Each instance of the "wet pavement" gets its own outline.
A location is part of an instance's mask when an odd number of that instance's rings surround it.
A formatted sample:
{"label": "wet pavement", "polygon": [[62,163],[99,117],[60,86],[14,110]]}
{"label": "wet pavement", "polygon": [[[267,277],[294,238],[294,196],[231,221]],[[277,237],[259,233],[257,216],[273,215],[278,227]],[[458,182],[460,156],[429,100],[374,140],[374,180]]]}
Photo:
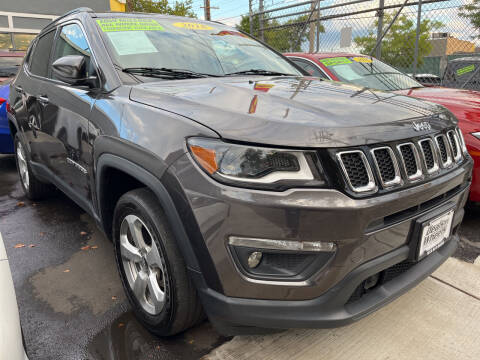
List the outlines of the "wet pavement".
{"label": "wet pavement", "polygon": [[[24,196],[17,176],[13,156],[0,156],[0,231],[3,236],[9,259],[18,300],[22,324],[30,360],[43,359],[139,360],[146,359],[198,359],[226,340],[214,331],[208,321],[179,336],[167,339],[151,336],[133,317],[124,295],[115,265],[112,245],[95,226],[93,220],[69,199],[58,191],[47,200],[40,202],[30,202]],[[472,264],[480,255],[480,206],[467,212],[461,231],[461,243],[455,257]],[[15,248],[19,243],[25,247]]]}
{"label": "wet pavement", "polygon": [[57,190],[47,201],[31,202],[25,198],[17,177],[14,158],[0,155],[0,227],[9,259],[16,291],[29,360],[43,359],[138,360],[147,359],[198,359],[227,340],[216,333],[208,322],[173,338],[158,338],[147,332],[133,317],[123,291],[114,260],[112,244],[96,227],[92,219],[74,203]]}

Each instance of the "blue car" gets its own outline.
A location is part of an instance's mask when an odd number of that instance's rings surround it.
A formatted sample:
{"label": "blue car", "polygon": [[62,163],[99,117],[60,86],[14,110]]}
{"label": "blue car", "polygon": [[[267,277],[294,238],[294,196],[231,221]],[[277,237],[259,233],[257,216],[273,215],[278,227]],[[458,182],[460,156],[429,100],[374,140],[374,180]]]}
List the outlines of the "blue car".
{"label": "blue car", "polygon": [[0,154],[10,154],[14,153],[14,147],[9,128],[8,124],[7,115],[7,103],[9,95],[9,84],[0,85]]}

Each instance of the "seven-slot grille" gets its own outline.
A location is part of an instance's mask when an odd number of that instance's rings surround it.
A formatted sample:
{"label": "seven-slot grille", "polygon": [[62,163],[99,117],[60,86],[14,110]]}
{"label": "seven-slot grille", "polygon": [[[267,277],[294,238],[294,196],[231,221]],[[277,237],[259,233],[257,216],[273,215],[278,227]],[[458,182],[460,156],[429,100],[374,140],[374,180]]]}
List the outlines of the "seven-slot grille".
{"label": "seven-slot grille", "polygon": [[458,162],[462,159],[462,152],[459,138],[456,132],[452,130],[445,135],[438,135],[433,138],[428,137],[421,139],[417,142],[409,142],[396,145],[396,153],[391,145],[372,148],[370,152],[373,165],[371,166],[363,151],[357,150],[338,152],[336,155],[348,184],[353,191],[359,193],[376,191],[377,187],[372,170],[374,169],[383,188],[401,185],[404,179],[410,182],[421,180],[426,174],[430,175],[438,172],[440,168],[446,168],[452,165],[453,161]]}

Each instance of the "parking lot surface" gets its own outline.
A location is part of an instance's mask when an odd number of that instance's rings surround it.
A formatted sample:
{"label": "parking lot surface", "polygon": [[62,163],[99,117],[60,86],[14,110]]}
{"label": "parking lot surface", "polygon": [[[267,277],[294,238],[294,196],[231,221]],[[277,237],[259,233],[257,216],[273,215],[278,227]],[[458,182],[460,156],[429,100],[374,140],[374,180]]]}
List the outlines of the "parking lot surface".
{"label": "parking lot surface", "polygon": [[11,265],[26,343],[30,359],[197,359],[204,356],[208,359],[438,359],[479,359],[480,315],[480,210],[468,210],[461,232],[461,243],[456,255],[419,286],[380,311],[351,326],[332,330],[294,330],[266,336],[239,336],[229,342],[214,331],[208,322],[172,339],[161,339],[152,336],[134,319],[124,296],[114,261],[112,245],[96,228],[91,218],[60,192],[41,202],[30,202],[24,196],[16,174],[14,158],[10,156],[0,156],[0,227]]}
{"label": "parking lot surface", "polygon": [[174,338],[162,339],[152,336],[134,319],[124,294],[114,259],[112,245],[95,226],[93,220],[64,195],[58,192],[50,199],[35,203],[25,198],[17,177],[14,158],[0,155],[0,229],[8,255],[15,287],[29,360],[46,359],[132,360],[137,359],[198,359],[226,340],[213,330],[208,322]]}

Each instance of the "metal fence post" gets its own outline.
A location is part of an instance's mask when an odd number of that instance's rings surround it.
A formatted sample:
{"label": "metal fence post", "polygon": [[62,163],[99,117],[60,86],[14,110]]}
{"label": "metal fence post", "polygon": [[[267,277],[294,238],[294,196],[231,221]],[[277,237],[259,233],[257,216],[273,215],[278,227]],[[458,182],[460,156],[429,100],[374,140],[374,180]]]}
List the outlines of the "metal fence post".
{"label": "metal fence post", "polygon": [[263,0],[259,0],[259,11],[260,15],[259,22],[260,33],[259,35],[261,40],[264,41],[264,29],[263,31],[264,25],[264,2]]}
{"label": "metal fence post", "polygon": [[[377,12],[378,19],[377,32],[377,42],[382,37],[383,31],[384,8],[384,0],[379,0],[379,9]],[[377,59],[381,59],[381,49],[382,51],[381,40],[376,49],[376,57]]]}
{"label": "metal fence post", "polygon": [[318,6],[317,21],[316,46],[316,50],[317,54],[319,52],[320,38],[320,16],[321,18],[320,1],[322,0],[318,0]]}
{"label": "metal fence post", "polygon": [[418,5],[417,24],[416,33],[414,55],[413,74],[416,75],[417,73],[419,49],[419,43],[421,23],[422,4],[422,0],[418,0]]}

